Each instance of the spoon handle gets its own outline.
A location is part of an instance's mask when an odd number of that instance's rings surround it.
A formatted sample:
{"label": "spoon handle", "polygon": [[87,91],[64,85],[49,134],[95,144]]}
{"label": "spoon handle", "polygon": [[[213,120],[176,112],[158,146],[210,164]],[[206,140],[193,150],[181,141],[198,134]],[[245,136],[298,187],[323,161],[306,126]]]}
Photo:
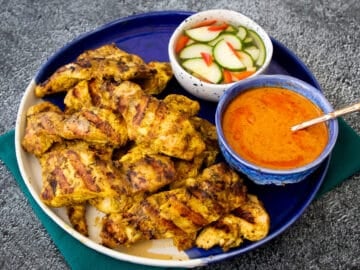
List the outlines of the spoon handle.
{"label": "spoon handle", "polygon": [[334,111],[321,116],[304,122],[297,125],[291,127],[292,132],[293,131],[296,131],[310,126],[318,123],[330,120],[342,115],[360,110],[360,102],[358,103],[342,109],[336,110]]}

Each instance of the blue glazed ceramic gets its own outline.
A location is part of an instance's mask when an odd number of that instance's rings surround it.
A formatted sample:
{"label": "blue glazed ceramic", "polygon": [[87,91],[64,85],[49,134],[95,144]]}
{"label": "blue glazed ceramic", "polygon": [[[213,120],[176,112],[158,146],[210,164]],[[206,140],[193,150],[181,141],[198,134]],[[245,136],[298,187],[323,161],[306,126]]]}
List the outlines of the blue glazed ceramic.
{"label": "blue glazed ceramic", "polygon": [[272,87],[280,87],[294,91],[306,97],[314,103],[325,113],[333,111],[333,109],[323,94],[317,89],[311,85],[294,77],[285,75],[260,75],[253,78],[239,82],[229,88],[221,98],[217,108],[215,118],[220,148],[225,160],[235,169],[241,172],[257,184],[273,184],[280,185],[299,182],[303,180],[317,169],[320,165],[330,154],[335,144],[338,133],[338,123],[336,119],[328,121],[327,125],[329,138],[327,145],[319,157],[312,162],[304,166],[293,169],[283,170],[277,170],[260,167],[247,161],[237,154],[232,149],[225,140],[221,125],[223,113],[229,103],[236,97],[243,92],[249,89],[267,86]]}

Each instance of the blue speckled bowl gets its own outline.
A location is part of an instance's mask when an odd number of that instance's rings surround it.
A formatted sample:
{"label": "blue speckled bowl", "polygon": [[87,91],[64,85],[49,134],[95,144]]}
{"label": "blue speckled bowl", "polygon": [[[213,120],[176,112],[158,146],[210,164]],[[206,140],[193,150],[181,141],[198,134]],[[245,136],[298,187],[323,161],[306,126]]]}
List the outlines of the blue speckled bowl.
{"label": "blue speckled bowl", "polygon": [[317,169],[320,165],[330,154],[335,144],[338,133],[338,123],[336,119],[327,122],[329,137],[328,143],[320,156],[315,160],[305,166],[287,170],[277,170],[259,167],[245,160],[237,154],[232,149],[225,140],[221,125],[223,113],[229,103],[237,96],[244,91],[249,89],[267,86],[284,88],[292,90],[308,98],[326,113],[333,111],[332,107],[322,93],[317,89],[309,84],[291,76],[283,75],[260,75],[253,78],[239,82],[230,87],[220,99],[216,112],[215,119],[219,143],[221,151],[226,161],[235,169],[243,173],[251,180],[258,184],[273,184],[280,185],[299,182],[304,179]]}

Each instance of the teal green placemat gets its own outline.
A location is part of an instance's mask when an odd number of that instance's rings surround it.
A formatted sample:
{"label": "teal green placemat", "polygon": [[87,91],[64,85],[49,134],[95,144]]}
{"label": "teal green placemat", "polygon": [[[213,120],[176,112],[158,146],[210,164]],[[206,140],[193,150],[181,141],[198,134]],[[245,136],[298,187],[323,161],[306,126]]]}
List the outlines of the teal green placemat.
{"label": "teal green placemat", "polygon": [[[150,270],[161,269],[156,267],[151,267],[120,261],[99,253],[85,246],[68,234],[49,218],[40,208],[30,194],[21,176],[18,168],[15,154],[14,135],[14,130],[0,136],[0,158],[10,170],[22,191],[28,199],[35,213],[41,221],[44,226],[69,265],[73,269],[93,269],[99,267],[104,270],[109,269],[121,269]],[[342,119],[339,119],[339,136],[333,152],[328,171],[325,179],[316,197],[318,197],[338,185],[352,175],[360,171],[360,160],[359,156],[360,150],[360,138],[353,129],[346,124]]]}

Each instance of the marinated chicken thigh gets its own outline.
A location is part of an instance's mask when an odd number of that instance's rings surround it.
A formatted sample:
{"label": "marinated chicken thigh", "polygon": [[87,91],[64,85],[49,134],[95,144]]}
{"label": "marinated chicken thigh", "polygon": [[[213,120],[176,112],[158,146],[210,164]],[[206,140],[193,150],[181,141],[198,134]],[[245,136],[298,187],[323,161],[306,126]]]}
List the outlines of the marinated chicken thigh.
{"label": "marinated chicken thigh", "polygon": [[29,108],[27,112],[26,119],[26,124],[25,133],[21,143],[22,143],[22,146],[27,152],[32,153],[36,156],[39,157],[49,149],[54,143],[59,142],[63,140],[59,134],[59,131],[63,129],[63,121],[65,117],[60,109],[55,105],[49,102],[44,102],[33,106]]}
{"label": "marinated chicken thigh", "polygon": [[242,179],[233,171],[222,162],[205,169],[197,178],[187,180],[186,187],[156,193],[147,197],[136,204],[126,212],[122,213],[108,215],[104,220],[104,226],[101,234],[104,244],[111,247],[115,247],[120,244],[130,245],[140,240],[145,239],[173,238],[176,246],[181,250],[191,247],[194,243],[197,232],[203,227],[218,219],[244,203],[246,196],[246,188],[243,184]]}
{"label": "marinated chicken thigh", "polygon": [[130,140],[134,140],[138,144],[146,145],[156,152],[182,159],[190,160],[202,152],[205,148],[205,144],[200,135],[194,128],[187,115],[176,110],[171,109],[162,101],[143,92],[139,87],[133,86],[131,82],[124,82],[126,91],[120,91],[120,88],[114,91],[114,105],[118,111],[124,118],[128,128],[128,135]]}
{"label": "marinated chicken thigh", "polygon": [[211,224],[207,226],[201,231],[196,240],[196,246],[206,249],[209,249],[215,246],[219,246],[225,251],[233,247],[237,247],[245,240],[256,241],[262,239],[268,234],[270,227],[270,218],[264,207],[255,195],[248,194],[246,202],[228,214]]}
{"label": "marinated chicken thigh", "polygon": [[39,160],[42,168],[42,189],[40,193],[40,197],[44,203],[52,207],[59,207],[82,203],[90,199],[100,197],[100,198],[113,197],[119,194],[130,194],[130,188],[125,179],[122,178],[120,172],[110,163],[103,159],[105,155],[103,149],[98,149],[84,142],[75,141],[56,145],[52,147],[50,151],[42,155]]}

